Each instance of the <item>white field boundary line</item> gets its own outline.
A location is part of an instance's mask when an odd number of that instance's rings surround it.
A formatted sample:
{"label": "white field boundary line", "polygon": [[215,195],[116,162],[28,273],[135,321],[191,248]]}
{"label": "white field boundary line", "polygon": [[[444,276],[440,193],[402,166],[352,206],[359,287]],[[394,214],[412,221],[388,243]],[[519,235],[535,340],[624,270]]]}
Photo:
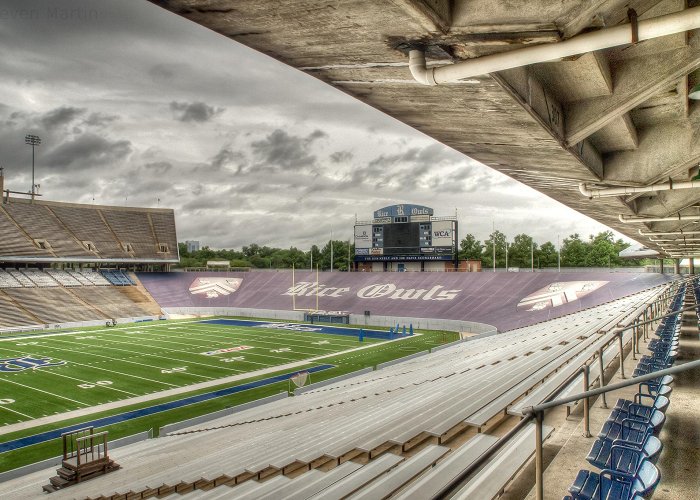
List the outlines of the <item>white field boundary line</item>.
{"label": "white field boundary line", "polygon": [[[214,380],[176,388],[137,397],[70,411],[56,415],[52,415],[14,424],[7,425],[0,428],[0,435],[6,434],[48,424],[111,410],[181,394],[185,394],[199,390],[240,381],[272,373],[285,371],[314,363],[338,355],[342,355],[352,352],[370,349],[385,345],[389,342],[399,342],[413,337],[405,337],[401,338],[372,344],[338,352],[334,354],[316,357],[245,373]],[[414,337],[421,334],[414,333]]]}

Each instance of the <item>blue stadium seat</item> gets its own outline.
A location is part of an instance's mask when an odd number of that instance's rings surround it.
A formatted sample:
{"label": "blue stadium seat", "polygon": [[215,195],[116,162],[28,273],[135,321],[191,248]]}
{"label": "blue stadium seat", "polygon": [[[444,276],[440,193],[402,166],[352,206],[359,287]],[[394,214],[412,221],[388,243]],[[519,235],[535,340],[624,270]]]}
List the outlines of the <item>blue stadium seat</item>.
{"label": "blue stadium seat", "polygon": [[619,439],[611,440],[602,438],[598,438],[594,443],[586,459],[591,464],[600,469],[611,469],[628,473],[635,473],[643,458],[647,458],[655,463],[663,447],[661,441],[656,437],[652,435],[647,435],[646,439],[641,443]]}
{"label": "blue stadium seat", "polygon": [[644,496],[652,492],[660,480],[660,475],[658,470],[650,460],[643,459],[636,474],[627,474],[622,472],[605,469],[598,473],[586,470],[580,470],[574,482],[569,489],[572,500],[629,500],[637,495]]}

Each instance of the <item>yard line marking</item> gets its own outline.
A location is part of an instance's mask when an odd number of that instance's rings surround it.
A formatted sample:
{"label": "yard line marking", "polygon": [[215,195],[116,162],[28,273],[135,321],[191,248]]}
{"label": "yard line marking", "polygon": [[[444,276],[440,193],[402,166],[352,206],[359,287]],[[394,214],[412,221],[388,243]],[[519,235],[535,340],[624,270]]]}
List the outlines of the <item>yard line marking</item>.
{"label": "yard line marking", "polygon": [[[267,344],[273,344],[277,345],[283,342],[298,347],[329,352],[336,350],[335,348],[324,348],[314,347],[311,342],[311,341],[299,343],[301,339],[290,339],[285,335],[280,335],[274,336],[274,340],[268,341],[262,338],[268,338],[273,336],[267,334],[261,335],[264,332],[251,332],[239,331],[230,333],[238,340],[245,340],[250,339],[252,335],[256,341]],[[338,344],[338,347],[347,347],[344,345]],[[198,335],[198,333],[193,333],[188,336]],[[216,338],[221,338],[220,336]]]}
{"label": "yard line marking", "polygon": [[[283,338],[296,340],[295,337],[301,337],[297,340],[306,341],[308,339],[318,339],[319,333],[302,332],[270,328],[260,328],[233,326],[221,326],[217,328],[211,328],[219,325],[205,325],[202,329],[208,332],[210,331],[219,334],[227,331],[234,335],[240,332],[247,334],[252,334],[266,337]],[[346,346],[355,345],[358,341],[343,338],[339,335],[331,334],[319,334],[323,336],[331,337],[334,342],[338,345]]]}
{"label": "yard line marking", "polygon": [[37,388],[9,380],[5,378],[0,378],[0,381],[23,387],[50,395],[51,396],[70,401],[79,404],[83,406],[92,406],[86,403],[53,393]]}
{"label": "yard line marking", "polygon": [[8,411],[22,416],[27,418],[31,420],[32,419],[36,418],[36,417],[28,415],[25,414],[15,410],[13,410],[4,405],[0,405],[0,409],[3,409]]}
{"label": "yard line marking", "polygon": [[[82,383],[93,384],[93,382],[88,381],[62,374],[47,371],[44,373],[50,373],[50,374],[78,381]],[[110,385],[101,385],[101,387],[113,390],[127,394],[131,396],[138,396],[141,394],[132,393],[124,390],[118,389]]]}
{"label": "yard line marking", "polygon": [[[105,371],[118,374],[137,378],[169,386],[174,388],[178,388],[182,386],[164,382],[117,371],[107,369],[93,365],[66,360],[69,363]],[[90,353],[91,356],[106,358],[112,361],[128,363],[146,367],[149,368],[157,368],[152,365],[131,361],[125,359],[115,358],[94,353]],[[67,351],[75,355],[75,351],[70,349],[53,346],[50,349],[61,351]],[[0,347],[0,349],[8,349]]]}
{"label": "yard line marking", "polygon": [[[278,345],[281,340],[293,345],[295,343],[290,341],[283,336],[279,335],[280,339],[276,342],[261,339],[263,332],[257,332],[248,334],[238,331],[230,333],[235,336],[236,340],[250,340],[252,335],[254,335],[254,340],[260,343]],[[195,344],[184,343],[171,340],[173,338],[162,334],[154,333],[149,333],[149,340],[153,339],[156,342],[170,343],[178,345],[195,346]],[[209,337],[197,340],[209,342],[209,345],[198,345],[203,348],[209,347],[211,343],[222,344],[226,344],[230,342],[229,340],[222,340],[220,335],[214,340]],[[336,349],[325,349],[311,346],[310,343],[296,346],[324,352],[334,352]],[[194,338],[203,335],[199,331],[185,334],[187,337]],[[159,340],[164,336],[169,340]],[[150,347],[155,347],[147,344],[139,344],[142,345],[147,345]],[[159,337],[155,340],[153,337]],[[269,337],[266,333],[264,336]]]}
{"label": "yard line marking", "polygon": [[[251,340],[264,344],[272,344],[277,346],[281,343],[285,343],[300,348],[323,352],[335,352],[348,346],[340,344],[326,348],[322,348],[314,346],[311,341],[305,341],[302,339],[291,339],[286,335],[276,335],[265,332],[248,332],[239,330],[230,332],[231,339],[246,341]],[[200,332],[193,332],[186,334],[188,337],[205,336],[206,341],[224,344],[228,342],[221,339],[220,333],[217,329],[215,340],[207,335]],[[267,338],[272,338],[272,340],[263,340]],[[316,354],[311,351],[310,355]],[[211,330],[204,330],[207,332]]]}
{"label": "yard line marking", "polygon": [[[132,354],[142,357],[152,357],[166,359],[170,361],[174,361],[180,363],[184,362],[222,370],[240,373],[240,370],[231,369],[217,365],[211,365],[188,360],[184,360],[150,353],[138,352],[120,348],[101,345],[102,346],[95,346],[95,345],[69,341],[61,339],[59,342],[65,342],[71,344],[76,344],[81,346],[98,347],[105,349],[109,349],[126,352]],[[191,355],[193,354],[173,349],[163,348],[159,348],[162,349]],[[108,340],[108,342],[123,344],[133,345],[133,343],[113,341]],[[157,368],[151,365],[142,364],[145,366],[149,366],[152,368]],[[186,373],[189,375],[195,375],[191,373]],[[119,358],[111,358],[115,360]],[[156,367],[159,369],[164,367]]]}

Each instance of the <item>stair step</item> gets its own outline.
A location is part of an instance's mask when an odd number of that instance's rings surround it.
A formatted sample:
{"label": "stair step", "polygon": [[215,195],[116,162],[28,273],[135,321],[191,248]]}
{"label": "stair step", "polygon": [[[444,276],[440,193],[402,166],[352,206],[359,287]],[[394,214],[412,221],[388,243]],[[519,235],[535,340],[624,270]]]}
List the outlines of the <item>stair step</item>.
{"label": "stair step", "polygon": [[59,488],[65,487],[67,485],[71,482],[58,476],[54,476],[50,478],[50,482],[54,487]]}

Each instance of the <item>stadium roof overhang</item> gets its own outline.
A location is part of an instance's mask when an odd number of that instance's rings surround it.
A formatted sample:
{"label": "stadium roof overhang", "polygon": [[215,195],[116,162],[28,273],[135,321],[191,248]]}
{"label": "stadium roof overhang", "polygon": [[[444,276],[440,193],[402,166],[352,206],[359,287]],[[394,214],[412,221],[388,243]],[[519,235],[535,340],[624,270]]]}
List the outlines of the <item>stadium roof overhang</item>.
{"label": "stadium roof overhang", "polygon": [[[310,3],[306,1],[240,0],[152,0],[167,9],[302,70],[371,105],[483,163],[666,255],[672,255],[649,239],[646,233],[690,230],[700,217],[700,188],[695,184],[700,160],[700,81],[700,32],[692,21],[700,15],[700,0],[578,0],[511,2],[488,0],[407,0]],[[416,82],[408,67],[408,52],[413,49],[424,53],[429,68],[470,60],[488,74],[475,74],[432,87]],[[596,45],[585,36],[621,26],[617,31],[629,33],[628,44]],[[676,13],[680,27],[647,39],[647,34],[667,15]],[[528,57],[524,47],[547,46],[543,51],[555,59]],[[480,57],[495,55],[515,62],[495,66]],[[560,50],[564,42],[584,48],[570,55]],[[700,254],[689,246],[686,254]]]}

